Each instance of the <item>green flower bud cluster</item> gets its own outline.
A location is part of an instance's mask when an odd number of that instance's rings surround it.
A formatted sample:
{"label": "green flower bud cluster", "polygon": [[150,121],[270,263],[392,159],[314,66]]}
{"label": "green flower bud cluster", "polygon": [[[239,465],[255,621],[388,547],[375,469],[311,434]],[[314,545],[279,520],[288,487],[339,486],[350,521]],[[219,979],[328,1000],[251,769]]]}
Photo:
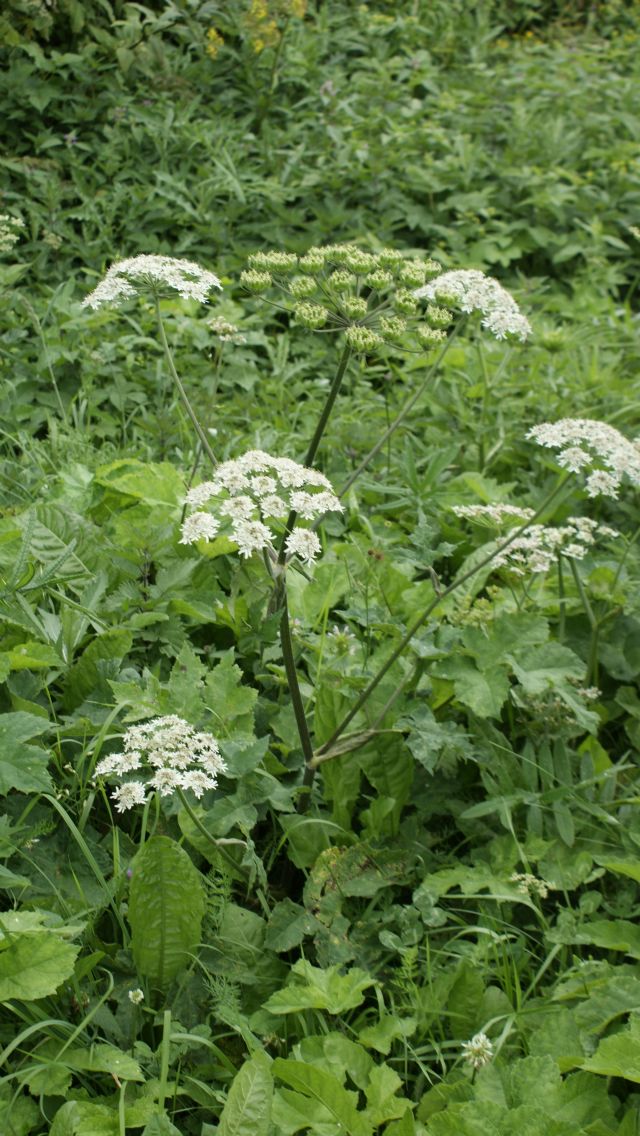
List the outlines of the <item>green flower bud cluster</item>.
{"label": "green flower bud cluster", "polygon": [[258,294],[268,289],[272,283],[272,274],[268,271],[259,271],[251,269],[242,272],[240,279],[241,284],[250,291]]}
{"label": "green flower bud cluster", "polygon": [[281,292],[281,306],[289,309],[298,324],[312,330],[326,329],[343,333],[353,351],[360,354],[382,353],[385,348],[421,352],[430,349],[446,338],[446,328],[454,321],[447,309],[430,304],[424,315],[425,323],[416,326],[424,304],[414,295],[414,289],[422,288],[442,271],[437,261],[404,256],[399,250],[383,248],[378,252],[365,251],[352,244],[314,246],[300,257],[275,250],[255,253],[249,259],[249,269],[241,274],[241,283],[255,295],[272,285]]}
{"label": "green flower bud cluster", "polygon": [[321,328],[326,324],[329,313],[326,308],[316,304],[302,302],[295,305],[294,312],[296,321],[303,326],[313,330],[317,330]]}

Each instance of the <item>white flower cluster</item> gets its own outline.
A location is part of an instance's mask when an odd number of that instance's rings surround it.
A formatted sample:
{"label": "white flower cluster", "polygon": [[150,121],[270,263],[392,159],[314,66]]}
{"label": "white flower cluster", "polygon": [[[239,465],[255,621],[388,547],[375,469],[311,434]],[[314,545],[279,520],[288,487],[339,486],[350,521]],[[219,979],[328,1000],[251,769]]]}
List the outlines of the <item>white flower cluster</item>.
{"label": "white flower cluster", "polygon": [[[290,459],[272,456],[260,450],[252,450],[234,460],[224,462],[216,470],[214,479],[203,483],[188,492],[186,502],[196,509],[185,520],[182,527],[181,543],[191,544],[201,540],[211,540],[221,531],[235,543],[241,556],[247,558],[255,552],[265,552],[273,558],[277,534],[267,522],[282,522],[293,512],[310,522],[330,511],[343,511],[329,481],[321,472],[307,468]],[[295,556],[308,563],[314,560],[321,548],[317,535],[309,529],[296,525],[287,537],[285,547],[288,558]],[[213,512],[203,512],[201,507],[212,502]]]}
{"label": "white flower cluster", "polygon": [[474,1069],[479,1069],[491,1061],[494,1052],[492,1043],[488,1037],[484,1032],[479,1032],[470,1039],[470,1041],[463,1043],[461,1048],[463,1059]]}
{"label": "white flower cluster", "polygon": [[416,297],[439,302],[467,313],[478,311],[483,313],[482,325],[499,340],[512,336],[522,341],[526,340],[532,331],[530,323],[522,313],[512,295],[493,278],[478,270],[456,270],[443,273],[432,281],[414,291]]}
{"label": "white flower cluster", "polygon": [[510,882],[517,883],[517,891],[522,894],[530,896],[535,894],[541,898],[546,898],[548,894],[549,885],[543,880],[536,877],[530,873],[513,873],[510,878]]}
{"label": "white flower cluster", "polygon": [[158,792],[163,796],[172,794],[176,789],[191,790],[198,799],[205,791],[216,787],[218,775],[224,772],[226,767],[215,739],[210,735],[196,731],[189,723],[177,716],[172,715],[154,719],[146,723],[129,727],[124,736],[122,753],[110,755],[99,762],[96,768],[96,776],[125,778],[129,774],[137,774],[136,779],[124,780],[111,794],[119,812],[123,812],[136,805],[146,803],[146,791]]}
{"label": "white flower cluster", "polygon": [[486,523],[499,527],[505,524],[523,523],[534,516],[534,510],[528,507],[515,506],[505,503],[494,503],[486,505],[469,505],[453,506],[452,510],[457,516],[482,523]]}
{"label": "white flower cluster", "polygon": [[106,304],[117,303],[121,300],[137,295],[140,291],[174,289],[184,298],[205,303],[212,288],[222,288],[219,278],[195,262],[158,255],[140,255],[113,263],[104,278],[82,302],[82,306],[97,309]]}
{"label": "white flower cluster", "polygon": [[611,425],[597,420],[564,418],[554,423],[543,423],[532,428],[527,435],[540,445],[560,451],[557,457],[558,464],[563,468],[576,473],[590,470],[586,480],[586,486],[589,496],[594,497],[600,494],[616,498],[624,474],[636,485],[640,485],[640,447],[629,440]]}
{"label": "white flower cluster", "polygon": [[495,567],[507,565],[515,575],[523,576],[527,573],[546,573],[555,562],[559,554],[578,560],[583,559],[598,537],[616,537],[620,534],[615,530],[585,517],[568,518],[564,525],[555,527],[540,525],[533,525],[520,536],[515,538],[509,546],[496,556],[493,562]]}
{"label": "white flower cluster", "polygon": [[232,342],[238,344],[242,344],[246,343],[246,337],[241,334],[237,326],[220,316],[217,316],[208,321],[208,326],[221,342]]}
{"label": "white flower cluster", "polygon": [[5,252],[10,251],[20,238],[20,230],[25,228],[25,223],[23,219],[9,214],[0,214],[0,252]]}

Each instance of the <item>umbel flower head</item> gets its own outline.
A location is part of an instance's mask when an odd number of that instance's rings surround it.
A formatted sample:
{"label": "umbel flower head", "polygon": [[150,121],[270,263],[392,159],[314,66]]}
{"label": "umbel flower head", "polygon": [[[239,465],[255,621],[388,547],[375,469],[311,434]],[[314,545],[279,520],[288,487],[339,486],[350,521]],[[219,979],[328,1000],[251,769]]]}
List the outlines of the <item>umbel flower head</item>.
{"label": "umbel flower head", "polygon": [[156,294],[164,292],[168,289],[175,290],[185,299],[194,299],[205,304],[212,288],[221,289],[221,284],[217,276],[191,261],[156,255],[140,255],[113,263],[97,287],[82,301],[82,307],[90,307],[96,310],[106,304],[116,304],[123,300],[145,292]]}
{"label": "umbel flower head", "polygon": [[391,348],[423,352],[446,340],[446,329],[453,320],[452,313],[429,304],[424,312],[413,290],[441,272],[441,265],[434,260],[410,258],[393,249],[383,249],[374,253],[363,250],[352,244],[338,244],[311,248],[302,256],[280,251],[258,252],[249,257],[247,270],[241,274],[240,281],[249,292],[259,295],[273,288],[279,292],[280,305],[290,311],[298,324],[314,331],[342,333],[354,353],[371,354]]}
{"label": "umbel flower head", "polygon": [[479,312],[483,313],[482,325],[498,339],[512,337],[524,341],[531,333],[531,326],[511,294],[494,279],[477,270],[456,270],[443,273],[433,281],[417,289],[414,293],[416,297],[444,304],[466,313]]}
{"label": "umbel flower head", "polygon": [[117,778],[120,782],[111,795],[120,813],[147,801],[147,792],[158,792],[163,796],[170,795],[178,789],[191,790],[198,799],[205,791],[216,787],[218,775],[227,769],[216,741],[211,735],[197,731],[188,723],[176,715],[154,718],[149,722],[129,727],[124,736],[122,753],[109,755],[96,765],[96,775],[105,778]]}
{"label": "umbel flower head", "polygon": [[[493,568],[508,566],[514,575],[523,576],[528,573],[545,573],[554,565],[559,554],[578,560],[583,559],[598,537],[617,537],[620,533],[587,517],[571,517],[561,526],[532,525],[519,536],[515,537],[509,546],[495,556],[493,563]],[[459,516],[481,523],[487,523],[501,528],[518,526],[531,518],[534,514],[531,509],[498,503],[492,505],[454,506],[453,511]]]}
{"label": "umbel flower head", "polygon": [[640,448],[635,442],[631,442],[614,427],[598,420],[564,418],[555,423],[543,423],[532,428],[526,436],[543,446],[558,450],[557,461],[562,468],[577,473],[587,473],[586,483],[587,493],[592,497],[600,495],[617,497],[623,474],[635,485],[640,485]]}
{"label": "umbel flower head", "polygon": [[[264,552],[273,562],[276,558],[275,546],[289,514],[294,512],[303,520],[312,521],[330,511],[343,511],[328,479],[319,471],[307,468],[288,458],[272,456],[260,450],[252,450],[234,460],[227,461],[218,466],[213,480],[205,482],[189,491],[186,503],[196,510],[186,517],[182,527],[181,543],[191,544],[201,540],[210,540],[219,534],[228,536],[236,545],[241,556],[247,558],[255,552]],[[288,560],[295,556],[310,564],[320,551],[320,541],[311,529],[296,525],[284,542]],[[211,511],[202,511],[206,504]]]}

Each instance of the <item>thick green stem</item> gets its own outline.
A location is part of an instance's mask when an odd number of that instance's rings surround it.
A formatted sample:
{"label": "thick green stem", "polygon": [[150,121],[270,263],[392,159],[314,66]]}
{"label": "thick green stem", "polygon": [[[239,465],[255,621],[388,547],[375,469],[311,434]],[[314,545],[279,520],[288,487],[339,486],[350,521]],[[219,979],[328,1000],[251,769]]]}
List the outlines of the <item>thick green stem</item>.
{"label": "thick green stem", "polygon": [[369,464],[376,456],[395,431],[402,423],[424,392],[459,331],[463,320],[461,319],[456,324],[436,359],[430,367],[424,380],[405,402],[397,415],[373,447],[362,460],[357,468],[351,475],[339,493],[340,498],[344,497],[352,485]]}
{"label": "thick green stem", "polygon": [[[337,370],[305,457],[304,465],[308,467],[312,466],[321,440],[342,383],[352,352],[348,343],[344,348],[339,361]],[[291,510],[287,519],[280,547],[278,560],[280,565],[284,565],[286,554],[285,545],[287,538],[293,530],[297,517],[296,510]]]}
{"label": "thick green stem", "polygon": [[197,417],[178,374],[174,362],[165,331],[158,297],[156,297],[156,313],[160,339],[171,376],[177,388],[181,400],[203,449],[214,467],[217,465],[217,460],[206,434]]}
{"label": "thick green stem", "polygon": [[[486,566],[501,552],[510,546],[512,542],[535,523],[542,516],[565,483],[566,478],[562,478],[533,516],[521,526],[511,532],[508,539],[498,546],[489,554],[436,596],[410,627],[398,645],[358,698],[351,709],[328,740],[317,750],[312,760],[312,767],[317,768],[322,758],[328,752],[364,705],[387,673],[403,653],[415,634],[441,602],[454,592]],[[391,705],[404,686],[404,681],[394,694],[393,698],[387,702],[387,707]]]}
{"label": "thick green stem", "polygon": [[277,581],[277,589],[281,614],[280,629],[280,637],[286,676],[305,763],[305,778],[303,784],[305,791],[300,798],[298,810],[305,811],[308,802],[310,786],[313,780],[313,773],[309,776],[309,772],[312,768],[313,748],[296,670],[289,618],[285,581],[283,577]]}

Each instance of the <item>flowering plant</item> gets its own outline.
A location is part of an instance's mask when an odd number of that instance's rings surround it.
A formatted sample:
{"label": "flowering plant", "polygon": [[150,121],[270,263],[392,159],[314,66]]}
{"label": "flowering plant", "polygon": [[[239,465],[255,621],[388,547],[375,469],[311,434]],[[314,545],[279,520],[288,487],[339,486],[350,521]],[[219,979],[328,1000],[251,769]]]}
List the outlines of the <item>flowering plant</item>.
{"label": "flowering plant", "polygon": [[218,775],[226,768],[216,741],[211,735],[196,731],[189,723],[177,716],[169,715],[127,728],[123,741],[123,752],[109,755],[96,765],[96,775],[105,778],[119,778],[120,782],[111,795],[119,812],[124,812],[135,806],[146,802],[148,790],[166,796],[178,790],[191,790],[198,799],[205,791],[216,787]]}
{"label": "flowering plant", "polygon": [[[237,459],[222,463],[216,470],[214,478],[190,490],[187,495],[187,504],[197,509],[185,518],[182,528],[181,543],[191,544],[201,540],[211,540],[221,532],[235,543],[241,556],[248,558],[255,552],[264,552],[272,563],[277,562],[276,543],[284,536],[284,549],[289,560],[295,556],[307,563],[314,561],[320,550],[319,538],[311,529],[289,523],[285,528],[283,521],[295,514],[310,522],[330,511],[343,511],[328,479],[319,471],[307,468],[285,457],[274,457],[260,450],[251,450]],[[203,505],[210,505],[212,511],[202,512]]]}

